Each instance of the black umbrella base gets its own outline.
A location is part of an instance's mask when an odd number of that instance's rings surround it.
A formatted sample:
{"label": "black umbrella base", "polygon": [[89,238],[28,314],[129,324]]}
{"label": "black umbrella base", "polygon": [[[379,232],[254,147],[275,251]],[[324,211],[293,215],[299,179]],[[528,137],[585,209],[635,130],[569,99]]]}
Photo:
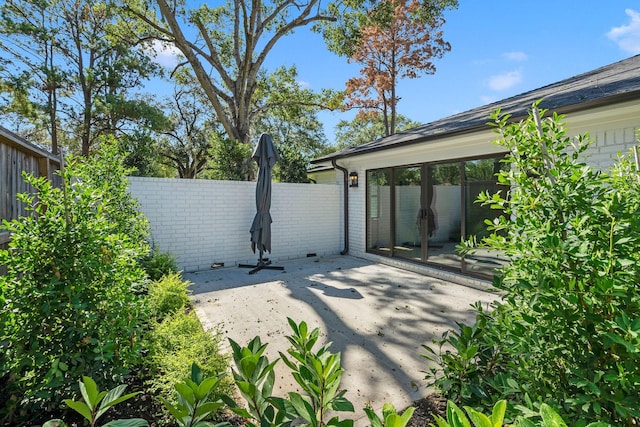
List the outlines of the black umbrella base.
{"label": "black umbrella base", "polygon": [[256,265],[244,264],[239,264],[239,268],[251,268],[248,274],[252,275],[259,271],[263,269],[272,270],[284,270],[284,267],[280,266],[275,266],[271,265],[271,261],[269,260],[260,259]]}

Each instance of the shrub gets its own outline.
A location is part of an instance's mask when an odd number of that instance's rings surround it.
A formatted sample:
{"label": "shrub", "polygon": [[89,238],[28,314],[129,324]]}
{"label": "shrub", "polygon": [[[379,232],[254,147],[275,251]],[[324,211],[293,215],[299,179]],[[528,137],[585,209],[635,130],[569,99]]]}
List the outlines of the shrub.
{"label": "shrub", "polygon": [[175,257],[170,252],[162,252],[157,248],[154,247],[146,256],[142,258],[140,262],[141,266],[145,271],[150,280],[155,281],[159,280],[164,276],[169,274],[178,272],[178,268]]}
{"label": "shrub", "polygon": [[[515,401],[529,398],[539,406],[541,401],[559,409],[559,413],[577,426],[595,419],[617,425],[636,423],[640,417],[640,308],[640,173],[628,158],[623,158],[607,173],[594,170],[582,163],[581,158],[589,144],[588,136],[569,139],[558,115],[541,120],[534,107],[528,120],[511,124],[497,112],[494,117],[500,136],[498,143],[511,151],[506,160],[513,167],[498,174],[500,182],[510,186],[507,194],[482,194],[478,201],[504,211],[505,215],[490,224],[491,235],[479,244],[509,255],[510,263],[495,277],[494,285],[506,294],[489,312],[478,312],[479,320],[461,346],[456,334],[445,337],[441,343],[472,351],[458,353],[458,357],[449,357],[447,352],[440,352],[441,372],[437,372],[435,383],[444,388],[459,375],[472,385],[458,396],[463,403],[489,405],[499,397]],[[474,240],[465,245],[464,250],[473,250]]]}
{"label": "shrub", "polygon": [[179,273],[171,273],[164,276],[160,279],[150,284],[148,288],[148,302],[150,313],[158,319],[161,319],[170,314],[175,313],[187,306],[189,302],[188,291],[189,282],[182,279]]}
{"label": "shrub", "polygon": [[136,261],[148,249],[140,238],[146,228],[146,222],[140,214],[124,217],[120,212],[135,212],[135,205],[126,191],[126,172],[119,164],[119,159],[108,146],[101,154],[88,160],[70,157],[68,165],[61,173],[63,188],[53,188],[46,179],[25,175],[25,179],[37,190],[37,196],[24,194],[19,197],[33,214],[2,225],[14,234],[8,250],[0,251],[0,264],[6,264],[7,275],[0,277],[3,305],[0,315],[0,344],[6,357],[2,361],[2,374],[10,373],[11,386],[20,406],[57,407],[62,397],[77,388],[76,378],[89,374],[103,386],[109,387],[120,381],[140,359],[139,339],[146,317],[143,301],[134,295],[131,289],[145,278]]}
{"label": "shrub", "polygon": [[[228,365],[228,359],[220,353],[221,335],[217,332],[210,332],[204,331],[200,322],[194,312],[178,311],[168,316],[151,331],[148,338],[149,354],[146,361],[149,369],[150,379],[147,384],[151,392],[171,402],[175,400],[173,385],[185,379],[190,377],[192,364],[197,364],[205,376],[210,377],[225,373]],[[222,391],[229,391],[229,383],[226,381],[226,390],[223,386]]]}

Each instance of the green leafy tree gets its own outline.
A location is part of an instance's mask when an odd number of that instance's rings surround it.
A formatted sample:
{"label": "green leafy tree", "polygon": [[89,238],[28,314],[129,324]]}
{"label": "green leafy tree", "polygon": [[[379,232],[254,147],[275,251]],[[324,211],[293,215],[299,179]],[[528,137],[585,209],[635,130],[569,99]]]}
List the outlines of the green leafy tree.
{"label": "green leafy tree", "polygon": [[[336,139],[336,148],[339,150],[364,144],[385,136],[385,128],[383,115],[379,113],[372,112],[368,114],[360,114],[350,121],[342,120],[337,124],[335,129]],[[419,124],[402,115],[398,115],[396,119],[396,124],[398,131],[410,129],[419,125]]]}
{"label": "green leafy tree", "polygon": [[210,111],[203,102],[201,89],[188,74],[184,73],[180,79],[181,84],[176,86],[170,106],[169,117],[171,121],[170,129],[163,133],[159,143],[160,154],[162,163],[177,170],[179,178],[198,178],[207,167],[209,160],[208,153],[214,141],[220,137],[220,133],[217,128]]}
{"label": "green leafy tree", "polygon": [[295,67],[287,68],[281,67],[260,82],[256,98],[257,108],[262,112],[256,116],[253,128],[255,136],[268,132],[272,137],[281,157],[274,169],[274,177],[282,182],[308,182],[307,173],[310,158],[316,157],[321,154],[327,152],[328,148],[322,124],[317,118],[317,114],[324,104],[323,97],[306,88],[302,87],[297,81],[297,72]]}
{"label": "green leafy tree", "polygon": [[[149,27],[149,36],[171,44],[178,48],[193,71],[228,137],[248,146],[252,139],[251,129],[255,116],[263,113],[260,104],[256,107],[257,94],[262,79],[266,78],[265,62],[273,48],[282,38],[293,34],[296,29],[315,25],[324,22],[335,22],[345,9],[367,10],[369,4],[360,0],[351,3],[331,2],[324,4],[319,0],[307,0],[301,3],[288,0],[246,2],[235,0],[221,6],[213,7],[205,4],[196,8],[182,2],[172,3],[162,0],[140,0],[136,2],[127,2],[127,8],[138,20]],[[245,178],[250,178],[253,168],[249,159],[245,159],[244,168]],[[330,108],[336,106],[329,100],[326,106]]]}
{"label": "green leafy tree", "polygon": [[210,152],[210,172],[207,172],[207,176],[213,179],[224,180],[244,180],[246,177],[244,171],[246,160],[251,157],[252,153],[251,147],[221,135],[214,140]]}
{"label": "green leafy tree", "polygon": [[76,378],[88,373],[101,384],[108,387],[123,379],[141,359],[140,336],[144,329],[146,313],[142,298],[135,292],[146,278],[137,260],[147,253],[148,223],[137,209],[128,191],[128,181],[114,144],[103,144],[103,149],[87,163],[76,157],[69,158],[66,167],[60,172],[63,186],[55,189],[46,178],[25,177],[38,193],[19,196],[33,214],[9,222],[5,221],[2,226],[13,233],[8,250],[0,250],[0,264],[6,266],[7,275],[0,276],[1,297],[3,309],[0,313],[0,340],[2,348],[0,359],[0,372],[9,379],[8,390],[18,408],[9,408],[9,417],[24,410],[37,412],[50,410],[60,404],[62,397],[77,387]]}
{"label": "green leafy tree", "polygon": [[6,115],[14,115],[17,122],[16,130],[32,141],[43,142],[50,137],[52,153],[58,153],[59,115],[60,106],[58,100],[61,90],[65,90],[71,82],[60,64],[56,41],[58,37],[58,20],[46,10],[50,5],[45,2],[26,2],[6,1],[0,7],[0,48],[5,55],[1,69],[0,88],[2,92],[2,112]]}
{"label": "green leafy tree", "polygon": [[[0,34],[0,48],[6,56],[1,86],[6,94],[4,110],[17,115],[24,115],[29,121],[28,131],[30,136],[42,138],[35,141],[48,146],[48,141],[43,139],[45,130],[51,140],[52,151],[56,152],[61,142],[78,141],[70,147],[87,156],[103,135],[120,135],[130,133],[138,126],[154,126],[161,117],[160,111],[144,99],[133,94],[131,90],[140,86],[143,80],[156,74],[159,69],[145,53],[144,49],[136,48],[131,42],[132,37],[119,35],[118,8],[114,2],[55,0],[9,0],[1,5]],[[67,133],[60,132],[63,127]]]}
{"label": "green leafy tree", "polygon": [[[498,180],[507,186],[504,191],[494,194],[482,193],[477,201],[505,213],[488,222],[490,234],[479,243],[480,247],[503,252],[511,261],[495,276],[494,285],[505,294],[489,313],[478,308],[478,319],[473,326],[461,325],[460,332],[444,337],[439,346],[452,345],[457,351],[431,351],[443,369],[434,371],[437,383],[446,394],[471,405],[488,404],[497,398],[529,402],[529,407],[544,402],[559,409],[559,413],[573,425],[583,425],[590,421],[600,420],[615,425],[634,425],[640,418],[640,296],[640,236],[637,232],[640,226],[640,171],[628,157],[620,158],[607,174],[584,165],[584,155],[590,141],[587,135],[569,138],[558,114],[542,119],[534,104],[529,119],[513,124],[497,112],[493,117],[499,136],[497,143],[510,151],[504,163],[511,165],[498,173]],[[475,251],[476,242],[473,238],[461,248],[465,251]]]}

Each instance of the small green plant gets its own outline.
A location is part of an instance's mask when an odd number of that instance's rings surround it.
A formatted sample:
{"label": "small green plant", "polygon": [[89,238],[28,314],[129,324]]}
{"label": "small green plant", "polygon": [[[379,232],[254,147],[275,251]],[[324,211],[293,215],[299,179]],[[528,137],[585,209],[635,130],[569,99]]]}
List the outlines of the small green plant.
{"label": "small green plant", "polygon": [[[214,331],[205,331],[196,315],[193,311],[187,313],[181,310],[167,316],[148,333],[147,340],[147,346],[149,350],[145,363],[149,370],[150,379],[145,383],[151,392],[170,401],[174,399],[174,385],[190,375],[192,363],[196,363],[208,378],[212,376],[216,377],[227,370],[228,364],[228,358],[220,353],[221,335]],[[223,391],[229,391],[231,382],[224,380]]]}
{"label": "small green plant", "polygon": [[415,407],[409,407],[401,414],[398,413],[393,405],[389,403],[384,403],[382,410],[382,417],[380,417],[370,408],[364,408],[364,410],[372,427],[406,427],[411,419],[415,410]]}
{"label": "small green plant", "polygon": [[[120,385],[109,391],[100,391],[97,385],[93,379],[85,376],[82,381],[78,381],[83,400],[77,401],[65,398],[64,403],[76,412],[83,416],[89,423],[90,427],[95,427],[99,418],[112,407],[133,397],[139,393],[131,393],[123,395],[127,385]],[[133,418],[131,419],[123,419],[111,421],[103,425],[103,427],[139,427],[148,426],[148,422],[140,418]],[[55,419],[45,423],[42,427],[66,427],[66,424],[61,419]]]}
{"label": "small green plant", "polygon": [[309,331],[307,324],[303,321],[298,324],[289,318],[287,319],[294,334],[286,337],[291,345],[287,352],[291,359],[280,351],[280,355],[284,363],[289,367],[294,378],[298,384],[306,394],[306,397],[296,392],[289,392],[289,399],[298,415],[307,421],[313,427],[325,425],[339,426],[352,425],[352,420],[339,421],[337,416],[327,421],[325,418],[328,410],[353,412],[354,408],[351,402],[344,398],[345,390],[339,390],[343,370],[340,363],[340,353],[333,353],[328,350],[332,343],[325,344],[316,351],[312,351],[319,338],[319,327]]}
{"label": "small green plant", "polygon": [[183,309],[189,304],[189,288],[190,282],[183,280],[180,273],[168,273],[149,285],[147,300],[150,310],[150,314],[156,318],[161,319],[168,315]]}
{"label": "small green plant", "polygon": [[[347,390],[338,390],[343,370],[340,365],[340,354],[329,352],[330,343],[321,346],[318,350],[314,350],[319,338],[319,328],[310,331],[305,321],[297,323],[291,319],[287,319],[294,334],[286,336],[291,345],[286,355],[281,352],[280,356],[290,370],[292,375],[304,393],[290,392],[286,398],[272,396],[275,379],[274,368],[279,359],[270,362],[264,354],[267,344],[263,344],[258,336],[253,339],[244,348],[230,339],[236,369],[233,370],[234,380],[242,396],[247,401],[247,409],[231,404],[232,411],[248,419],[246,424],[252,427],[263,426],[278,426],[301,422],[305,425],[316,427],[330,426],[345,427],[353,427],[353,420],[349,419],[340,420],[337,415],[327,420],[328,411],[343,412],[354,412],[354,406],[344,396]],[[385,406],[382,420],[370,411],[371,417],[394,427],[403,427],[413,413],[413,407],[400,416],[395,411],[392,406]]]}
{"label": "small green plant", "polygon": [[268,344],[262,344],[260,337],[256,336],[244,348],[231,339],[229,340],[233,353],[233,359],[236,367],[233,371],[233,377],[240,393],[247,403],[247,408],[241,407],[234,404],[230,406],[232,411],[245,418],[249,427],[279,425],[288,419],[285,401],[272,396],[275,379],[274,368],[278,360],[270,362],[264,353]]}
{"label": "small green plant", "polygon": [[[433,415],[438,427],[471,427],[472,423],[474,427],[502,427],[503,425],[507,404],[506,400],[499,400],[493,407],[491,415],[486,415],[479,411],[467,406],[464,407],[466,414],[450,399],[447,403],[446,419],[436,414]],[[553,408],[546,404],[542,403],[538,414],[531,413],[528,418],[518,417],[512,425],[518,427],[568,427],[563,419]],[[612,427],[608,424],[603,422],[595,422],[587,425],[586,427]],[[533,421],[534,417],[539,419]],[[434,427],[434,423],[429,425]]]}
{"label": "small green plant", "polygon": [[467,413],[469,418],[463,412],[453,401],[449,400],[447,404],[447,408],[446,419],[438,415],[433,415],[439,427],[470,427],[470,419],[475,427],[502,427],[507,404],[505,400],[501,400],[496,403],[493,408],[490,416],[485,415],[469,407],[464,408]]}
{"label": "small green plant", "polygon": [[151,281],[159,281],[163,276],[179,272],[178,271],[178,266],[175,258],[171,253],[160,251],[157,247],[153,247],[146,256],[141,259],[140,264],[143,269]]}
{"label": "small green plant", "polygon": [[215,427],[230,426],[227,422],[215,424],[206,420],[219,410],[225,404],[217,393],[217,389],[221,384],[221,379],[224,374],[216,377],[211,377],[205,378],[201,369],[194,363],[191,368],[191,377],[175,385],[177,397],[177,404],[173,404],[160,396],[160,399],[180,427]]}

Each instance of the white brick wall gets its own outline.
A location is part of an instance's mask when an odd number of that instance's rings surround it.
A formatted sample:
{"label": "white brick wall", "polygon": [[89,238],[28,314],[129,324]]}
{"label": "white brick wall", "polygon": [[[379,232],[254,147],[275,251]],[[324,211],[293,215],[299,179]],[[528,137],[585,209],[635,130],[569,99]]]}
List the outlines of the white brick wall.
{"label": "white brick wall", "polygon": [[[590,165],[602,170],[606,170],[613,164],[617,158],[619,153],[624,155],[628,154],[630,149],[638,143],[635,136],[635,130],[637,127],[630,126],[622,129],[601,130],[596,132],[589,132],[593,141],[586,153],[586,160]],[[640,119],[637,124],[640,128]]]}
{"label": "white brick wall", "polygon": [[[195,271],[210,268],[212,263],[223,263],[227,266],[242,263],[255,263],[258,255],[251,252],[249,230],[255,214],[255,182],[195,180],[130,177],[130,192],[138,200],[145,215],[149,218],[153,243],[162,250],[171,252],[185,271]],[[274,183],[272,189],[272,253],[265,255],[275,261],[303,257],[313,252],[318,256],[340,253],[342,242],[341,186],[335,185],[289,184]]]}

